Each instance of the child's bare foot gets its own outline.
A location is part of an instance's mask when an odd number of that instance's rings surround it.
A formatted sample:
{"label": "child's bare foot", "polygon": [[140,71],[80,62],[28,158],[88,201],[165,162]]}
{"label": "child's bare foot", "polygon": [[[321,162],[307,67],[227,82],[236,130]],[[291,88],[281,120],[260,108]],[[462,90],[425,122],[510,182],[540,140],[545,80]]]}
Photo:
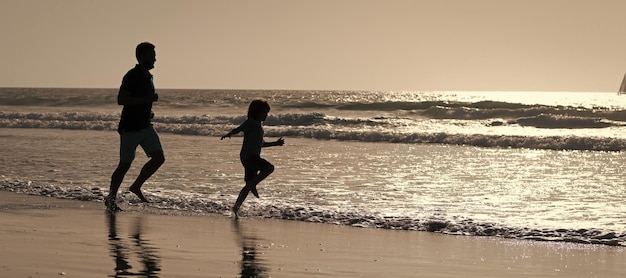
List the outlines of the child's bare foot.
{"label": "child's bare foot", "polygon": [[234,215],[234,218],[237,219],[239,218],[238,213],[238,208],[234,207],[232,207],[232,211]]}
{"label": "child's bare foot", "polygon": [[142,202],[149,203],[149,200],[145,198],[145,197],[142,193],[140,189],[141,188],[135,188],[131,187],[130,189],[129,187],[129,191],[135,194]]}

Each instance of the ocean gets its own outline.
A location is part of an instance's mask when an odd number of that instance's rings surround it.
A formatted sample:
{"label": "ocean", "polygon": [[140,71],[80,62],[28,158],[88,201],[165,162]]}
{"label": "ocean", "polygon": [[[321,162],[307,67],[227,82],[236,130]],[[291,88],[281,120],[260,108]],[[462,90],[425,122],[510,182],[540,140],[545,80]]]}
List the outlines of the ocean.
{"label": "ocean", "polygon": [[[472,236],[494,236],[519,239],[626,246],[626,188],[621,170],[626,163],[626,96],[597,92],[422,92],[400,91],[212,90],[157,90],[160,100],[154,104],[154,126],[161,136],[166,158],[165,164],[144,186],[144,194],[154,202],[143,205],[126,189],[147,159],[139,147],[137,157],[121,188],[120,205],[127,210],[148,210],[153,208],[180,214],[227,214],[243,184],[243,170],[238,158],[241,135],[223,141],[218,138],[244,121],[248,104],[255,99],[266,99],[272,108],[264,125],[266,141],[285,138],[285,146],[264,149],[262,155],[276,166],[276,171],[259,186],[260,199],[249,196],[241,210],[243,217],[275,218],[368,228],[400,229]],[[108,192],[110,176],[117,165],[119,137],[116,132],[121,106],[116,105],[117,89],[0,88],[0,189],[23,193],[101,202]]]}

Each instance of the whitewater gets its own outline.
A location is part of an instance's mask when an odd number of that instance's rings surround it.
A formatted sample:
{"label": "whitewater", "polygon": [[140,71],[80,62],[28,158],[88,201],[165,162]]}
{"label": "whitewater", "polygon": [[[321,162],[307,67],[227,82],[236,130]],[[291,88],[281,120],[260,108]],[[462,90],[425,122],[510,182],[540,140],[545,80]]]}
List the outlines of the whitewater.
{"label": "whitewater", "polygon": [[[266,151],[262,154],[276,166],[276,171],[259,189],[262,198],[248,200],[242,208],[243,216],[287,219],[372,228],[402,229],[457,234],[615,245],[626,245],[626,221],[622,216],[626,208],[624,178],[621,168],[626,162],[622,151],[626,148],[626,97],[611,93],[520,92],[422,92],[243,90],[158,90],[160,98],[154,106],[154,126],[161,135],[167,162],[145,186],[146,195],[155,202],[146,206],[137,203],[131,193],[120,196],[130,210],[154,207],[181,213],[227,213],[242,185],[243,171],[237,158],[241,136],[220,142],[219,137],[243,121],[249,102],[258,98],[267,100],[273,108],[264,126],[268,140],[284,136],[287,146]],[[1,190],[99,202],[108,191],[109,178],[116,165],[119,140],[116,131],[121,107],[116,104],[116,89],[0,88]],[[139,154],[122,187],[124,192],[146,157]]]}

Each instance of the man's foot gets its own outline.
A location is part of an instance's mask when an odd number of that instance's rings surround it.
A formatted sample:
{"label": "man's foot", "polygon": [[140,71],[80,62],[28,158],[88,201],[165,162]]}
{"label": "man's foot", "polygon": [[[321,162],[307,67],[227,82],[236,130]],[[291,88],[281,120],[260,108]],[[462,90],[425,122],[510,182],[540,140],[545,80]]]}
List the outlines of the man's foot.
{"label": "man's foot", "polygon": [[256,186],[254,187],[250,190],[253,195],[257,198],[259,198],[259,194],[258,194]]}
{"label": "man's foot", "polygon": [[112,212],[119,212],[123,210],[116,205],[116,199],[108,196],[106,197],[105,198],[105,206],[107,207],[107,211]]}
{"label": "man's foot", "polygon": [[238,207],[237,209],[234,205],[234,207],[232,207],[231,211],[233,212],[235,220],[236,219],[238,219],[239,218],[238,213]]}
{"label": "man's foot", "polygon": [[144,196],[139,188],[131,188],[133,187],[129,188],[129,191],[135,194],[142,202],[149,203],[149,200],[144,197],[146,196]]}

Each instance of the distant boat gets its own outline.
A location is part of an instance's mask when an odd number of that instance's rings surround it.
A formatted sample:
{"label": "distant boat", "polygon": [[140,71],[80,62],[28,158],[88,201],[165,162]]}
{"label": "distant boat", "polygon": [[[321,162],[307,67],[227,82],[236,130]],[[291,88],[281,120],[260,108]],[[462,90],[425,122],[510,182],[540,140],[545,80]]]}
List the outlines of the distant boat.
{"label": "distant boat", "polygon": [[626,94],[626,74],[625,74],[621,84],[620,88],[618,92],[618,95]]}

